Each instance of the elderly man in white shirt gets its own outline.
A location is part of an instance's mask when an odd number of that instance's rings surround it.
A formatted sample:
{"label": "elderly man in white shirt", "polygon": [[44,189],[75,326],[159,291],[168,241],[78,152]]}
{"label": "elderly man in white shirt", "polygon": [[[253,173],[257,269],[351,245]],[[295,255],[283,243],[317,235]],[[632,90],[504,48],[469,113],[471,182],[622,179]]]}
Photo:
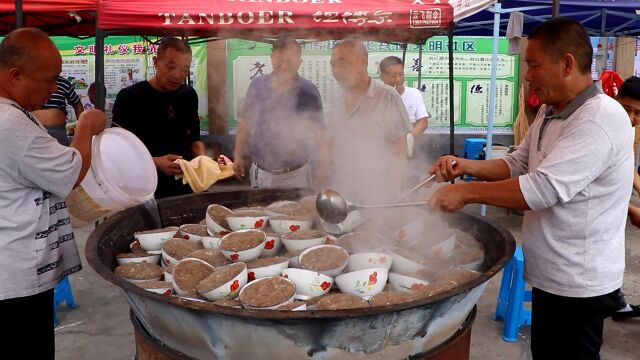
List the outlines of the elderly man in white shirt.
{"label": "elderly man in white shirt", "polygon": [[525,210],[522,232],[526,280],[532,287],[532,316],[531,347],[533,359],[600,359],[604,319],[620,308],[619,297],[625,266],[625,229],[627,209],[632,186],[633,158],[632,146],[633,138],[627,114],[617,101],[607,96],[591,78],[592,48],[587,31],[579,22],[565,18],[554,18],[539,25],[530,33],[525,58],[528,68],[525,78],[544,103],[518,151],[501,159],[477,161],[456,158],[458,165],[451,167],[452,156],[439,158],[433,169],[440,180],[449,180],[465,173],[488,181],[443,186],[434,193],[430,200],[432,207],[445,211],[457,211],[466,204],[479,203]]}

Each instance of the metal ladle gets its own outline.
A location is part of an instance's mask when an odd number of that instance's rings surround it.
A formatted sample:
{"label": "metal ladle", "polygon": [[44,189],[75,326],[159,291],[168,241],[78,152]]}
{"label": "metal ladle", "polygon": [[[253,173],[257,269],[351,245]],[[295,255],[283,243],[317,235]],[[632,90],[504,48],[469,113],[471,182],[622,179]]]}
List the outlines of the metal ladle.
{"label": "metal ladle", "polygon": [[[336,224],[345,220],[347,216],[351,211],[363,209],[384,208],[406,207],[428,205],[427,201],[421,202],[397,203],[386,204],[366,205],[353,204],[347,201],[336,191],[328,189],[318,193],[316,200],[316,208],[321,218],[328,222]],[[435,178],[435,173],[429,177],[425,179],[401,196],[397,201],[401,200],[405,198],[416,190]],[[453,160],[450,166],[455,166],[457,161]]]}
{"label": "metal ladle", "polygon": [[349,212],[362,209],[403,207],[427,205],[429,202],[398,203],[390,204],[364,205],[354,204],[347,201],[337,192],[328,188],[317,195],[316,202],[316,208],[321,218],[330,223],[340,223],[346,218]]}

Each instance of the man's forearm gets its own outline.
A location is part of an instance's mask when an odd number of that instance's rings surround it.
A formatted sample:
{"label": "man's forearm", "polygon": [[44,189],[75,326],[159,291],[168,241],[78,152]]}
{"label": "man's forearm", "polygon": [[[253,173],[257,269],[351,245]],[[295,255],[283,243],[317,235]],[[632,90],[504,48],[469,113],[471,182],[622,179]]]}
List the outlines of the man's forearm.
{"label": "man's forearm", "polygon": [[510,179],[511,174],[506,162],[506,161],[499,159],[493,159],[491,160],[465,160],[465,173],[485,181],[498,181]]}
{"label": "man's forearm", "polygon": [[428,122],[429,118],[427,116],[416,121],[413,128],[412,134],[414,137],[418,137],[420,135],[425,131],[428,126]]}
{"label": "man's forearm", "polygon": [[518,210],[531,210],[528,205],[520,188],[518,177],[514,177],[507,180],[490,182],[472,182],[461,185],[465,192],[465,204],[476,203],[496,206]]}
{"label": "man's forearm", "polygon": [[637,171],[637,170],[634,169],[633,188],[636,192],[640,193],[640,176]]}
{"label": "man's forearm", "polygon": [[243,157],[244,153],[244,149],[249,132],[249,127],[245,120],[241,120],[238,124],[238,130],[236,134],[235,144],[234,149],[234,159]]}

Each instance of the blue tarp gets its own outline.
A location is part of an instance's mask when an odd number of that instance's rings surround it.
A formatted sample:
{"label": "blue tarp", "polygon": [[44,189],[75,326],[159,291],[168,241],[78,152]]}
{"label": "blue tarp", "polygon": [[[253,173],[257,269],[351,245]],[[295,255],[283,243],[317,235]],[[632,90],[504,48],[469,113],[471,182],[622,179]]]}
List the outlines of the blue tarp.
{"label": "blue tarp", "polygon": [[[586,27],[591,36],[640,36],[640,16],[636,11],[640,11],[640,0],[560,0],[560,15],[578,20]],[[524,31],[525,35],[539,23],[552,17],[553,0],[504,0],[500,2],[504,10],[519,8],[524,15]],[[472,35],[493,36],[493,13],[489,11],[481,11],[457,23],[453,33],[457,35]],[[501,15],[500,35],[504,37],[509,17],[508,14]]]}

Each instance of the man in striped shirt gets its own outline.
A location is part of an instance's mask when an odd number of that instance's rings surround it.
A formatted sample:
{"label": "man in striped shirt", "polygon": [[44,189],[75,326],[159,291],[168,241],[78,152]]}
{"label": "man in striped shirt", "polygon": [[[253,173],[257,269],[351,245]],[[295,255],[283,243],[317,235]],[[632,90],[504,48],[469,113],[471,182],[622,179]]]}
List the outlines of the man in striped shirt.
{"label": "man in striped shirt", "polygon": [[70,145],[66,130],[67,104],[73,106],[77,120],[84,109],[79,97],[75,91],[72,84],[62,76],[58,76],[57,81],[57,90],[44,105],[42,110],[32,112],[37,118],[46,128],[49,134],[57,140],[61,144],[66,146]]}

